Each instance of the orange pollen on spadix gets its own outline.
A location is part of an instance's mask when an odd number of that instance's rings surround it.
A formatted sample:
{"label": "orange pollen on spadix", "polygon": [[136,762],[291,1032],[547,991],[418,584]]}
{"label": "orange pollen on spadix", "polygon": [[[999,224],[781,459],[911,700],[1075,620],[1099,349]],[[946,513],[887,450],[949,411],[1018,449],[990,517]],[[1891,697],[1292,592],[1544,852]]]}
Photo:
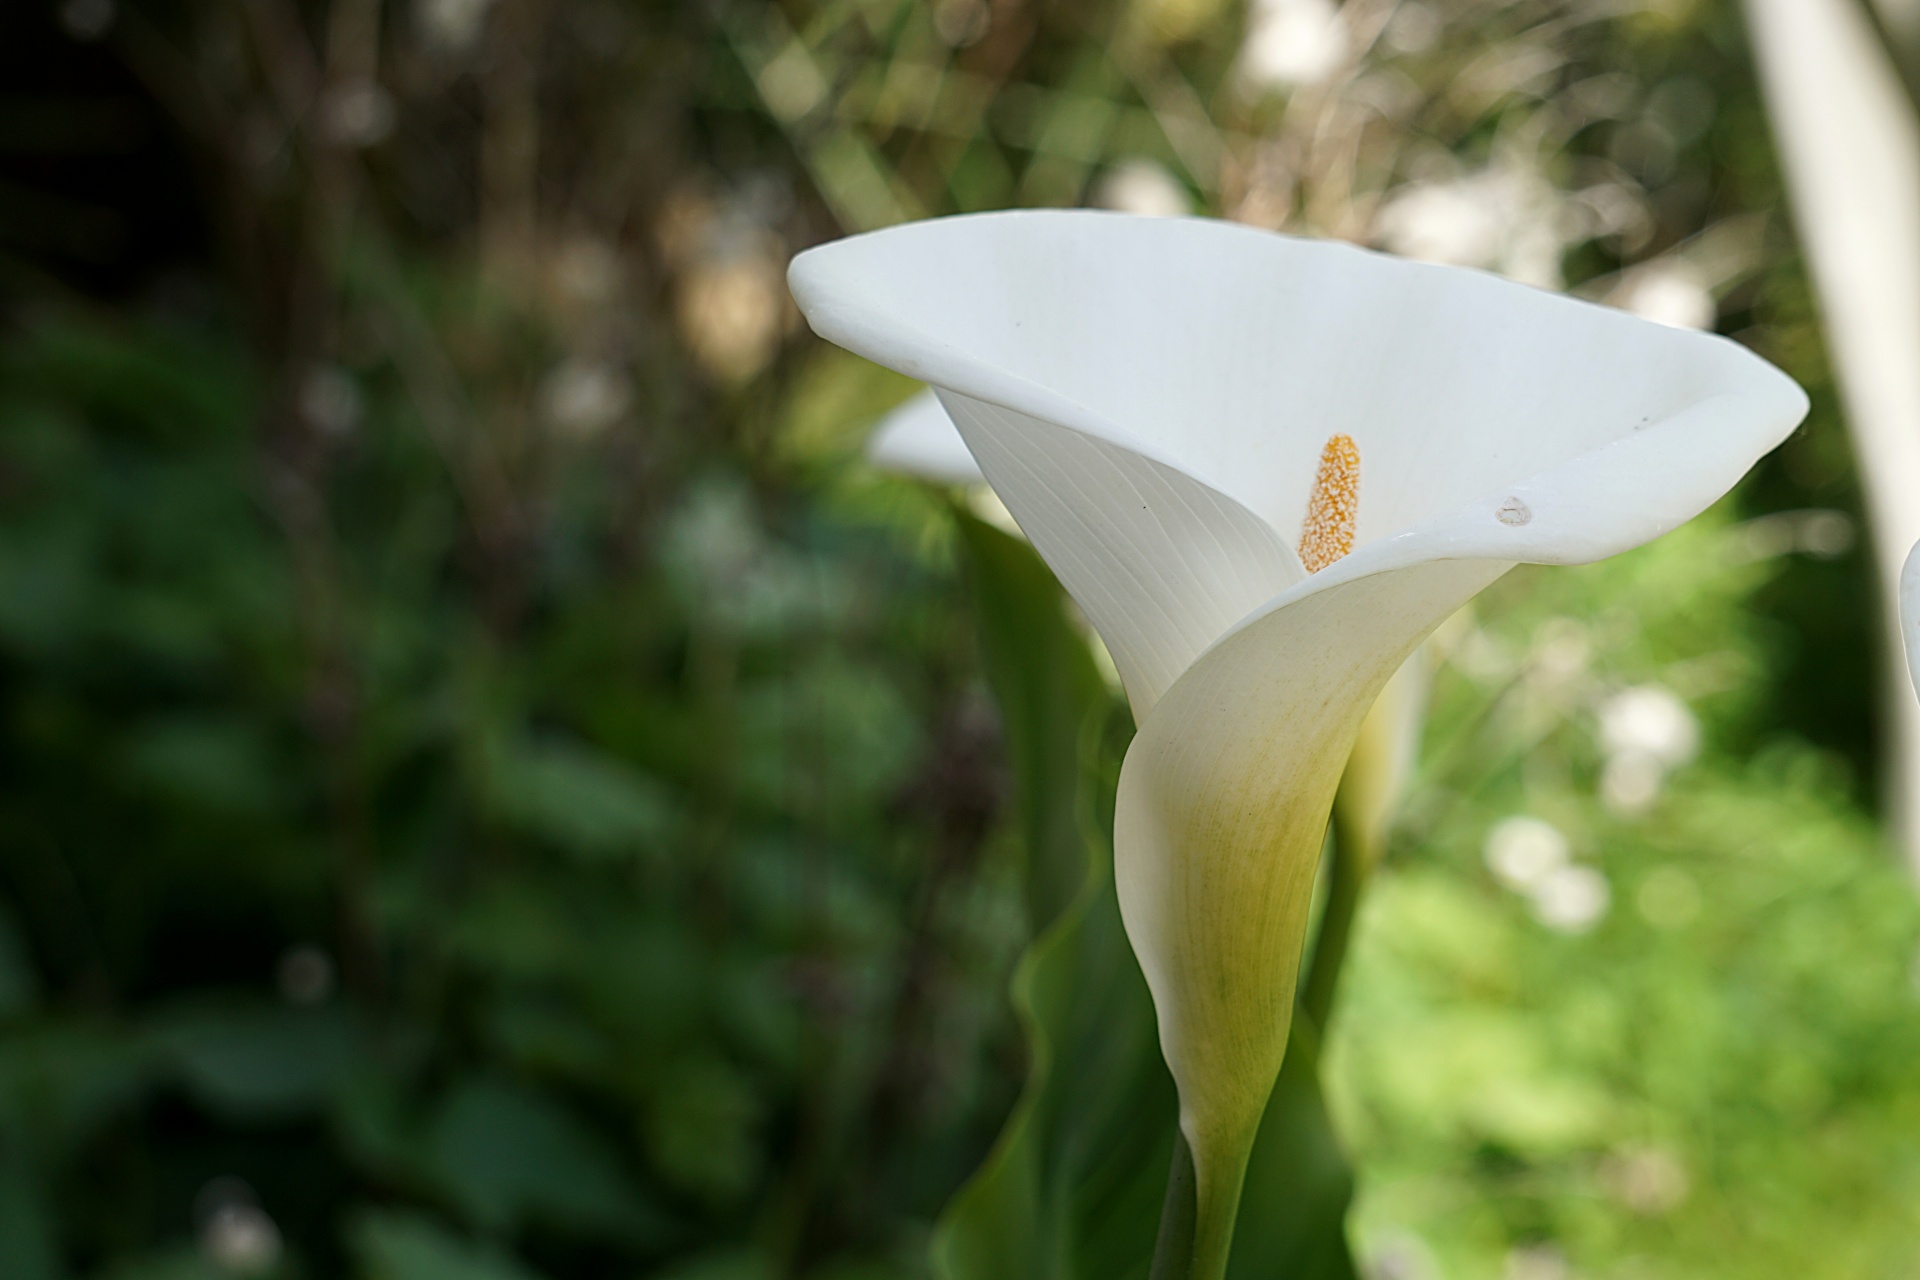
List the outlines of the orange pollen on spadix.
{"label": "orange pollen on spadix", "polygon": [[1354,547],[1358,508],[1360,477],[1360,453],[1352,437],[1341,432],[1330,437],[1321,451],[1317,475],[1308,501],[1298,548],[1300,559],[1309,573],[1317,572],[1348,554]]}

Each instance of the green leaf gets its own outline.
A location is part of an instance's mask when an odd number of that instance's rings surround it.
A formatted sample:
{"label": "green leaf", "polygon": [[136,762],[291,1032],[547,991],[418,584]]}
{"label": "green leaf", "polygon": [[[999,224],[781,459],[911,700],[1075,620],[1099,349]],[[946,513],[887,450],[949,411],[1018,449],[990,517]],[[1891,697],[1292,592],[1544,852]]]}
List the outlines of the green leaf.
{"label": "green leaf", "polygon": [[1084,641],[1067,618],[1063,594],[1050,572],[1026,543],[962,513],[958,517],[975,599],[984,665],[1001,713],[1016,789],[1016,816],[1027,857],[1027,897],[1036,940],[1016,972],[1011,996],[1027,1036],[1031,1057],[1026,1088],[987,1162],[950,1205],[935,1233],[935,1271],[951,1280],[1021,1280],[1096,1274],[1117,1277],[1145,1271],[1172,1137],[1173,1092],[1155,1043],[1150,997],[1121,930],[1108,852],[1092,834],[1089,818],[1094,781],[1093,728],[1112,702]]}
{"label": "green leaf", "polygon": [[1319,1080],[1319,1034],[1302,1012],[1297,1009],[1284,1066],[1271,1096],[1249,1164],[1238,1217],[1228,1280],[1353,1280],[1355,1270],[1343,1226],[1353,1190],[1353,1177],[1326,1110]]}
{"label": "green leaf", "polygon": [[51,1020],[0,1036],[0,1132],[26,1140],[41,1160],[78,1147],[99,1131],[134,1110],[145,1092],[153,1057],[150,1046],[138,1038],[96,1026],[60,1024]]}
{"label": "green leaf", "polygon": [[359,1217],[349,1232],[349,1242],[367,1280],[541,1280],[539,1275],[505,1251],[471,1242],[422,1215],[385,1212],[369,1212]]}
{"label": "green leaf", "polygon": [[701,1056],[670,1065],[654,1082],[646,1124],[649,1152],[658,1171],[677,1187],[693,1193],[712,1204],[737,1202],[750,1191],[761,1172],[762,1151],[756,1138],[763,1108],[748,1079],[721,1057]]}
{"label": "green leaf", "polygon": [[53,1210],[20,1133],[0,1129],[0,1275],[10,1280],[57,1280],[66,1273],[59,1256]]}
{"label": "green leaf", "polygon": [[1027,856],[1027,893],[1031,928],[1037,937],[1085,890],[1096,856],[1083,829],[1084,739],[1113,701],[1083,639],[1066,619],[1063,594],[1053,575],[1028,544],[969,515],[957,512],[976,610],[983,665],[1001,714],[1009,763],[1014,776],[1020,833]]}
{"label": "green leaf", "polygon": [[155,1021],[153,1038],[192,1092],[213,1110],[235,1119],[276,1119],[312,1111],[326,1102],[342,1084],[368,1065],[367,1045],[354,1020],[342,1009],[302,1010],[268,1006],[210,1006],[174,1010]]}
{"label": "green leaf", "polygon": [[198,1249],[191,1245],[177,1245],[119,1261],[108,1269],[97,1274],[97,1280],[231,1280],[232,1273],[219,1268]]}
{"label": "green leaf", "polygon": [[0,1020],[32,1011],[38,1000],[39,992],[38,978],[15,920],[4,904],[0,904]]}
{"label": "green leaf", "polygon": [[583,858],[601,860],[627,857],[661,848],[675,827],[676,816],[670,800],[658,783],[617,759],[583,745],[557,740],[531,738],[515,742],[496,753],[489,763],[491,801],[509,822],[533,835],[544,838]]}
{"label": "green leaf", "polygon": [[1149,994],[1124,938],[1110,875],[1101,867],[1081,898],[1029,952],[1014,981],[1013,999],[1027,1032],[1031,1058],[1026,1089],[987,1163],[950,1205],[935,1234],[936,1273],[953,1280],[1064,1280],[1068,1277],[1143,1277],[1153,1248],[1163,1183],[1171,1156],[1177,1108],[1171,1079],[1159,1055]]}
{"label": "green leaf", "polygon": [[196,716],[167,717],[144,726],[129,736],[128,763],[135,782],[177,802],[236,817],[257,817],[271,812],[277,800],[275,780],[268,765],[272,751],[257,727],[239,719]]}
{"label": "green leaf", "polygon": [[658,1274],[655,1280],[774,1280],[780,1273],[775,1264],[757,1251],[729,1249],[700,1256],[694,1260],[676,1265]]}
{"label": "green leaf", "polygon": [[61,511],[35,520],[10,522],[4,542],[0,542],[0,645],[19,650],[35,659],[50,660],[81,637],[91,619],[99,553],[97,530],[77,511]]}
{"label": "green leaf", "polygon": [[199,1248],[189,1244],[178,1244],[118,1261],[113,1267],[93,1273],[97,1280],[232,1280],[232,1272],[216,1265]]}
{"label": "green leaf", "polygon": [[[1099,820],[1110,812],[1114,752],[1096,731],[1113,704],[1051,575],[1026,544],[961,514],[962,539],[972,572],[986,667],[1001,709],[1018,785],[1018,821],[1027,848],[1029,897],[1037,938],[1017,969],[1011,996],[1029,1040],[1028,1084],[986,1163],[950,1204],[936,1230],[932,1248],[935,1271],[945,1280],[1131,1280],[1148,1274],[1177,1127],[1177,1098],[1158,1046],[1152,999],[1124,934],[1112,880],[1111,847]],[[1229,1275],[1236,1280],[1351,1280],[1354,1273],[1343,1233],[1352,1180],[1320,1098],[1314,1028],[1302,1018],[1252,1155]]]}
{"label": "green leaf", "polygon": [[486,1230],[512,1230],[530,1217],[628,1239],[652,1237],[662,1228],[657,1215],[644,1203],[606,1141],[546,1095],[497,1080],[466,1081],[453,1092],[432,1125],[429,1141],[433,1169],[471,1223]]}

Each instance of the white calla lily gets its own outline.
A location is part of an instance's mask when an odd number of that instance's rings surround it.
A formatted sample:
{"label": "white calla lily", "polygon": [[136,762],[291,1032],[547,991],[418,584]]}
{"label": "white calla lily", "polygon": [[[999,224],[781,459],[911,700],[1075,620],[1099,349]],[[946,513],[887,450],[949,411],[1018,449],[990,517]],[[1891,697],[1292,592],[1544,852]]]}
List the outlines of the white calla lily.
{"label": "white calla lily", "polygon": [[1285,1051],[1316,863],[1338,781],[1363,719],[1385,682],[1437,624],[1517,562],[1578,563],[1624,551],[1672,529],[1713,502],[1802,418],[1808,402],[1791,380],[1739,346],[1463,270],[1405,262],[1335,243],[1303,241],[1221,222],[1033,211],[927,221],[854,237],[800,254],[788,279],[817,334],[933,386],[987,478],[1109,646],[1139,724],[1118,781],[1114,866],[1125,925],[1151,989],[1199,1185],[1193,1275],[1216,1276],[1224,1266],[1247,1152]]}

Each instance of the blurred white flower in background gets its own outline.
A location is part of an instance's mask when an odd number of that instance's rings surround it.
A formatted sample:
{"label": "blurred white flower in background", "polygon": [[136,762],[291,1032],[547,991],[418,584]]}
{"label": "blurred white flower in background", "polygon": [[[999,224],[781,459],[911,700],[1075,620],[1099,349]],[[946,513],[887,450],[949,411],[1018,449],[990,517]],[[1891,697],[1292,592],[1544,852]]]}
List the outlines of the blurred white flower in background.
{"label": "blurred white flower in background", "polygon": [[1529,893],[1550,875],[1568,865],[1571,859],[1571,843],[1558,828],[1543,820],[1527,816],[1513,816],[1499,822],[1490,830],[1482,853],[1487,867],[1507,888],[1520,893]]}
{"label": "blurred white flower in background", "polygon": [[736,485],[716,482],[696,487],[669,519],[663,539],[663,560],[677,588],[687,593],[702,625],[719,628],[724,635],[764,635],[808,621],[838,616],[850,606],[849,582],[769,535],[746,492]]}
{"label": "blurred white flower in background", "polygon": [[1678,1155],[1665,1147],[1647,1145],[1620,1148],[1604,1158],[1599,1169],[1600,1180],[1611,1197],[1635,1213],[1645,1216],[1655,1216],[1669,1213],[1685,1201],[1691,1189],[1690,1178]]}
{"label": "blurred white flower in background", "polygon": [[1423,260],[1465,265],[1486,265],[1496,257],[1507,217],[1497,181],[1488,181],[1485,174],[1474,178],[1409,184],[1393,193],[1379,218],[1379,236],[1385,247],[1397,253]]}
{"label": "blurred white flower in background", "polygon": [[1366,1280],[1441,1280],[1444,1274],[1431,1248],[1420,1236],[1405,1230],[1392,1230],[1377,1240],[1366,1242],[1362,1274]]}
{"label": "blurred white flower in background", "polygon": [[936,33],[943,43],[953,48],[964,48],[975,44],[987,34],[991,25],[991,10],[984,0],[939,0],[933,10],[933,21]]}
{"label": "blurred white flower in background", "polygon": [[209,1181],[195,1197],[195,1217],[199,1224],[198,1242],[202,1255],[217,1269],[236,1276],[260,1276],[275,1270],[283,1250],[281,1233],[271,1217],[259,1206],[256,1195],[247,1182],[225,1175]]}
{"label": "blurred white flower in background", "polygon": [[274,1221],[256,1205],[230,1204],[216,1211],[203,1230],[201,1240],[203,1252],[219,1268],[238,1275],[249,1276],[265,1274],[274,1268],[282,1249],[281,1236]]}
{"label": "blurred white flower in background", "polygon": [[1565,200],[1559,190],[1532,166],[1515,160],[1500,160],[1482,171],[1458,177],[1413,182],[1392,193],[1381,210],[1377,225],[1377,241],[1391,252],[1425,261],[1490,269],[1519,282],[1550,290],[1562,286],[1561,259],[1568,244],[1575,238]]}
{"label": "blurred white flower in background", "polygon": [[1572,1280],[1574,1273],[1565,1256],[1554,1246],[1547,1244],[1532,1244],[1514,1247],[1506,1255],[1501,1280]]}
{"label": "blurred white flower in background", "polygon": [[1608,752],[1641,751],[1655,758],[1669,769],[1690,762],[1697,754],[1700,743],[1698,722],[1684,701],[1667,688],[1655,684],[1632,687],[1613,696],[1601,707],[1601,743]]}
{"label": "blurred white flower in background", "polygon": [[[1582,293],[1654,321],[1681,328],[1712,330],[1718,318],[1717,298],[1754,274],[1767,256],[1768,224],[1766,214],[1743,214],[1722,219],[1656,257],[1582,286]],[[1652,226],[1644,201],[1624,186],[1604,182],[1581,192],[1575,198],[1592,225],[1592,234],[1618,234],[1624,251],[1649,234]]]}
{"label": "blurred white flower in background", "polygon": [[1243,84],[1256,92],[1314,84],[1328,77],[1343,65],[1351,51],[1351,38],[1345,17],[1331,0],[1253,0],[1237,69]]}
{"label": "blurred white flower in background", "polygon": [[460,52],[471,48],[477,41],[495,0],[421,0],[416,9],[416,21],[427,42],[445,52]]}
{"label": "blurred white flower in background", "polygon": [[723,200],[693,184],[673,193],[665,201],[655,229],[663,254],[676,272],[676,313],[682,333],[695,359],[709,373],[725,381],[745,381],[761,371],[774,357],[782,332],[791,317],[785,286],[785,245],[773,228],[791,204],[791,193],[775,181],[744,180]]}
{"label": "blurred white flower in background", "polygon": [[1587,930],[1605,914],[1611,901],[1610,885],[1599,870],[1573,862],[1571,845],[1566,835],[1552,824],[1534,817],[1518,815],[1500,821],[1490,830],[1482,852],[1487,867],[1506,888],[1528,899],[1532,913],[1542,924],[1559,932],[1575,933]]}
{"label": "blurred white flower in background", "polygon": [[337,439],[352,435],[363,420],[364,402],[357,383],[350,373],[336,366],[320,365],[310,370],[299,386],[296,398],[297,411],[310,427],[322,436]]}
{"label": "blurred white flower in background", "polygon": [[554,257],[551,268],[551,284],[558,297],[567,304],[591,308],[604,305],[616,299],[620,293],[623,265],[618,251],[604,240],[589,235],[569,239]]}
{"label": "blurred white flower in background", "polygon": [[1190,193],[1164,166],[1147,157],[1134,157],[1123,161],[1105,173],[1095,189],[1093,204],[1097,207],[1144,216],[1172,217],[1189,215],[1194,211]]}
{"label": "blurred white flower in background", "polygon": [[805,45],[795,38],[762,69],[757,79],[757,85],[769,110],[783,122],[792,123],[809,114],[825,100],[832,88]]}
{"label": "blurred white flower in background", "polygon": [[283,953],[276,966],[276,981],[283,999],[294,1005],[314,1005],[322,1002],[333,993],[335,981],[334,964],[325,951],[311,944],[298,944]]}
{"label": "blurred white flower in background", "polygon": [[1797,514],[1797,548],[1802,552],[1819,559],[1834,559],[1844,555],[1853,548],[1856,538],[1855,523],[1852,517],[1843,511],[1810,509]]}
{"label": "blurred white flower in background", "polygon": [[1812,508],[1793,511],[1774,512],[1745,521],[1737,528],[1738,539],[1734,546],[1734,560],[1763,560],[1798,552],[1819,559],[1836,559],[1851,550],[1856,538],[1854,519],[1845,512],[1829,509]]}
{"label": "blurred white flower in background", "polygon": [[1644,685],[1623,690],[1606,699],[1599,708],[1599,740],[1605,759],[1600,784],[1601,801],[1612,811],[1625,817],[1644,813],[1658,797],[1668,773],[1692,761],[1701,747],[1698,721],[1684,701],[1664,686]]}
{"label": "blurred white flower in background", "polygon": [[770,550],[745,496],[733,487],[714,485],[694,491],[672,522],[667,536],[669,562],[684,570],[688,581],[724,591],[737,588],[768,555]]}
{"label": "blurred white flower in background", "polygon": [[620,420],[632,403],[631,385],[622,371],[608,362],[569,360],[551,372],[543,383],[540,394],[542,417],[561,435],[575,439],[592,439]]}
{"label": "blurred white flower in background", "polygon": [[117,10],[114,0],[67,0],[58,9],[60,23],[69,36],[84,43],[102,39],[111,28],[117,16]]}
{"label": "blurred white flower in background", "polygon": [[323,137],[337,145],[352,148],[376,146],[390,135],[395,124],[396,110],[392,96],[380,85],[369,77],[331,86],[323,95],[319,107],[319,118]]}
{"label": "blurred white flower in background", "polygon": [[1605,181],[1581,189],[1570,196],[1569,215],[1585,222],[1585,234],[1595,238],[1616,237],[1621,253],[1633,253],[1643,248],[1655,229],[1654,219],[1644,194],[1638,188],[1624,181]]}
{"label": "blurred white flower in background", "polygon": [[1593,867],[1575,864],[1561,867],[1548,874],[1531,890],[1530,899],[1534,915],[1539,922],[1556,931],[1570,934],[1584,932],[1602,920],[1611,904],[1611,887],[1604,874]]}
{"label": "blurred white flower in background", "polygon": [[1679,328],[1707,330],[1713,328],[1718,312],[1712,293],[1698,272],[1683,262],[1663,262],[1629,273],[1615,303],[1644,318]]}
{"label": "blurred white flower in background", "polygon": [[779,340],[785,304],[784,277],[781,260],[770,253],[749,253],[717,261],[702,262],[684,277],[679,298],[679,321],[695,356],[708,371],[726,380],[743,381],[755,375],[771,360]]}

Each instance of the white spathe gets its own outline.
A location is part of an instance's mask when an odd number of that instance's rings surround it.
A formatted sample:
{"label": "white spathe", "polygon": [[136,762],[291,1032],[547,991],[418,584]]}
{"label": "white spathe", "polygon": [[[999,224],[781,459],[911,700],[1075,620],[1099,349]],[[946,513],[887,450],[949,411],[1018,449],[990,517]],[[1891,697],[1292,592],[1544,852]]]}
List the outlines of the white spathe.
{"label": "white spathe", "polygon": [[[927,221],[842,240],[800,255],[789,283],[812,328],[830,341],[933,385],[987,478],[1109,646],[1140,726],[1119,778],[1115,873],[1126,927],[1152,991],[1200,1182],[1200,1256],[1223,1260],[1246,1152],[1285,1049],[1314,870],[1334,792],[1363,716],[1390,675],[1437,624],[1516,562],[1579,563],[1622,551],[1666,532],[1713,502],[1803,417],[1807,400],[1792,381],[1738,345],[1465,271],[1203,220],[1032,211]],[[1322,448],[1336,432],[1351,436],[1361,456],[1356,540],[1350,554],[1309,576],[1294,549]]]}

